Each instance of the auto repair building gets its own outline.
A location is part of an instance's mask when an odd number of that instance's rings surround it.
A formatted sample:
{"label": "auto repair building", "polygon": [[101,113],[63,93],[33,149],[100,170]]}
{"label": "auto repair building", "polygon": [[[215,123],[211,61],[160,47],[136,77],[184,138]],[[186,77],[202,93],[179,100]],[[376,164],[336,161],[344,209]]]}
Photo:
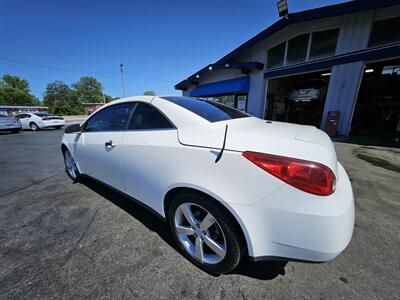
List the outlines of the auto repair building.
{"label": "auto repair building", "polygon": [[182,90],[182,95],[212,99],[235,107],[255,116],[265,119],[312,125],[345,136],[351,134],[369,136],[392,136],[396,134],[396,127],[400,117],[400,1],[386,0],[373,1],[365,0],[354,1],[288,14],[216,62],[208,65],[176,85],[175,89]]}

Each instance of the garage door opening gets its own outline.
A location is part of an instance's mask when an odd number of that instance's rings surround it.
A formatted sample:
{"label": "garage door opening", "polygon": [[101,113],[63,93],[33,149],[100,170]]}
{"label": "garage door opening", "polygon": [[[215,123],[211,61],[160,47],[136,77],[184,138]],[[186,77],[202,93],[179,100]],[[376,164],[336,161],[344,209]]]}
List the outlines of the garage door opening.
{"label": "garage door opening", "polygon": [[265,119],[279,121],[309,125],[320,127],[323,113],[330,76],[330,70],[329,70],[272,79],[268,79],[267,100],[266,110],[264,115]]}
{"label": "garage door opening", "polygon": [[361,83],[353,116],[350,134],[353,136],[359,136],[373,138],[380,140],[380,144],[384,145],[397,144],[395,139],[399,137],[400,125],[400,59],[396,59],[373,63],[369,63],[365,65],[363,77]]}

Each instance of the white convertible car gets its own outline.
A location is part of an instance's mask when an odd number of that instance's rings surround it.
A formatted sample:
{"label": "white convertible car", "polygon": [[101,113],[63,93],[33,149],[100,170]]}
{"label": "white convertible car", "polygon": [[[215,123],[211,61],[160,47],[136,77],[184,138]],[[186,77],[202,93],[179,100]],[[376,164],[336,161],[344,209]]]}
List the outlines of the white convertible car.
{"label": "white convertible car", "polygon": [[184,255],[195,264],[211,273],[226,273],[235,268],[243,255],[247,253],[251,260],[282,259],[321,262],[333,259],[343,251],[351,240],[354,223],[354,203],[351,185],[345,170],[337,160],[333,143],[325,133],[313,127],[263,120],[215,102],[185,97],[143,97],[126,98],[109,103],[91,115],[85,122],[68,127],[63,137],[61,146],[67,173],[75,181],[85,175],[99,181],[139,202],[167,220],[173,235]]}

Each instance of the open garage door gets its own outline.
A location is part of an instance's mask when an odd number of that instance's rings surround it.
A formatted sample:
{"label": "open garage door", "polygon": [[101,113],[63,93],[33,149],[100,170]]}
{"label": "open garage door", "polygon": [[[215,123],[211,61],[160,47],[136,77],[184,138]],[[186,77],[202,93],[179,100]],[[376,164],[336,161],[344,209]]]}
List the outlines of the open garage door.
{"label": "open garage door", "polygon": [[353,116],[350,134],[353,136],[365,137],[375,139],[377,144],[385,145],[389,146],[399,144],[395,139],[399,137],[400,127],[400,58],[394,60],[390,60],[366,64]]}
{"label": "open garage door", "polygon": [[316,72],[289,76],[285,77],[268,79],[265,119],[315,126],[319,128],[321,123],[330,76],[330,70]]}

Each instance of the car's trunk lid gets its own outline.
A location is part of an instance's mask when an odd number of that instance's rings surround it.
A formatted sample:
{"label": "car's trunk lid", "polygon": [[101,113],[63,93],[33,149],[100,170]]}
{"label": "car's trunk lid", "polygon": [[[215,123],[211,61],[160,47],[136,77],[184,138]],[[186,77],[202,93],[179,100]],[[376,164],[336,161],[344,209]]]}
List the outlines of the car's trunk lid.
{"label": "car's trunk lid", "polygon": [[206,127],[189,127],[177,129],[180,143],[190,146],[206,147],[220,149],[223,144],[225,126],[228,125],[228,129],[225,149],[233,151],[252,151],[290,157],[318,162],[328,166],[336,175],[337,161],[335,150],[333,144],[328,136],[320,130],[312,126],[307,126],[288,123],[262,120],[258,118],[250,117],[218,122],[213,123]]}

